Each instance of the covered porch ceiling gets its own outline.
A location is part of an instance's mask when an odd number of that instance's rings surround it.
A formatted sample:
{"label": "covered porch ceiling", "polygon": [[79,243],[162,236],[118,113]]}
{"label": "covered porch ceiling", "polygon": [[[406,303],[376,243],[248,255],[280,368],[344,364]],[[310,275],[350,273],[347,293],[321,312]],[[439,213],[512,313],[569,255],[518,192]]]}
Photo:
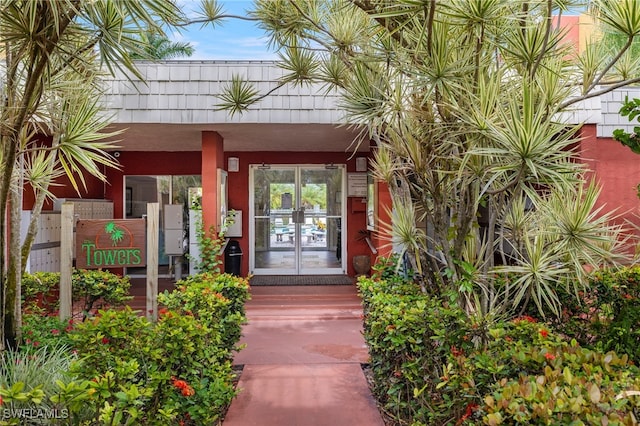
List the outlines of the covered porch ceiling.
{"label": "covered porch ceiling", "polygon": [[357,148],[355,141],[358,135],[357,129],[345,126],[339,127],[332,124],[273,124],[251,123],[201,124],[168,124],[146,123],[132,123],[128,124],[116,124],[109,127],[109,131],[125,129],[124,133],[115,138],[120,151],[201,151],[201,135],[203,131],[216,131],[224,138],[224,152],[243,151],[259,152],[264,151],[307,152],[354,152],[369,152],[369,143],[362,143]]}

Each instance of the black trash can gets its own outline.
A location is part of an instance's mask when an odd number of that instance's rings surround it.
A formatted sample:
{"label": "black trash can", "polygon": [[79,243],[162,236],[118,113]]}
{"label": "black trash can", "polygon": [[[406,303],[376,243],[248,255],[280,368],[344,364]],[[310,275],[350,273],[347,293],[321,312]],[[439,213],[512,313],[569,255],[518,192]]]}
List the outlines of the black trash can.
{"label": "black trash can", "polygon": [[238,241],[236,240],[230,240],[227,245],[225,249],[225,273],[229,273],[236,276],[240,276],[242,259],[243,254]]}

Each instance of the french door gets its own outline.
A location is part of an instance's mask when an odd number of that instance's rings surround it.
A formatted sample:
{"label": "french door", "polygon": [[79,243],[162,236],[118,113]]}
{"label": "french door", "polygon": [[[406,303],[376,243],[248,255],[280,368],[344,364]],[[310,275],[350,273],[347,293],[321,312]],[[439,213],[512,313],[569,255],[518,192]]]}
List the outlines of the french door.
{"label": "french door", "polygon": [[342,238],[344,223],[344,166],[306,165],[264,165],[250,167],[250,273],[258,275],[331,274],[344,274],[346,270],[343,256],[345,244]]}

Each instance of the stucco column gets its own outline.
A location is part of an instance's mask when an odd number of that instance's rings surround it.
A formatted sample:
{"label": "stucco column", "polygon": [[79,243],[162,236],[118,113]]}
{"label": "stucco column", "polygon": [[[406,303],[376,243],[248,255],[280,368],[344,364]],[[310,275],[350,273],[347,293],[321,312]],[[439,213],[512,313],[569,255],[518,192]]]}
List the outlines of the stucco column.
{"label": "stucco column", "polygon": [[392,197],[388,185],[378,180],[375,185],[375,190],[377,194],[377,205],[375,206],[377,214],[376,224],[377,232],[374,236],[375,245],[378,250],[378,256],[382,256],[389,257],[392,253],[393,247],[389,243],[391,240],[391,234],[382,225],[383,223],[392,224],[392,219],[388,211],[392,206]]}
{"label": "stucco column", "polygon": [[212,225],[216,225],[216,230],[220,230],[220,207],[218,189],[218,175],[217,170],[224,167],[223,137],[218,133],[213,131],[202,131],[202,204],[203,220],[206,230]]}

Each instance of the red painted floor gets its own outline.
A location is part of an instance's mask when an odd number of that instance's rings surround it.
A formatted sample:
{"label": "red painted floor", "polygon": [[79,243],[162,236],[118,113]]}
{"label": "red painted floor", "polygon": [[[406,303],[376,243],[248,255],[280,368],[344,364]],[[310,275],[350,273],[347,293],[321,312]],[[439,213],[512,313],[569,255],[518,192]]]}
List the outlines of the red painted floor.
{"label": "red painted floor", "polygon": [[[385,426],[360,365],[369,361],[367,348],[362,335],[361,302],[354,285],[335,286],[285,286],[251,287],[252,298],[246,305],[248,322],[243,328],[242,342],[247,347],[235,355],[234,364],[244,366],[238,385],[240,392],[229,408],[222,426]],[[132,279],[131,293],[135,298],[129,303],[134,309],[145,310],[145,279]],[[167,278],[159,281],[159,292],[173,289],[175,283]]]}
{"label": "red painted floor", "polygon": [[238,386],[241,393],[232,403],[222,426],[384,426],[361,368],[361,363],[368,363],[368,353],[362,334],[362,308],[354,286],[287,287],[252,287],[252,300],[247,303],[248,324],[244,328],[242,343],[248,345],[234,359],[234,363],[245,365]]}

